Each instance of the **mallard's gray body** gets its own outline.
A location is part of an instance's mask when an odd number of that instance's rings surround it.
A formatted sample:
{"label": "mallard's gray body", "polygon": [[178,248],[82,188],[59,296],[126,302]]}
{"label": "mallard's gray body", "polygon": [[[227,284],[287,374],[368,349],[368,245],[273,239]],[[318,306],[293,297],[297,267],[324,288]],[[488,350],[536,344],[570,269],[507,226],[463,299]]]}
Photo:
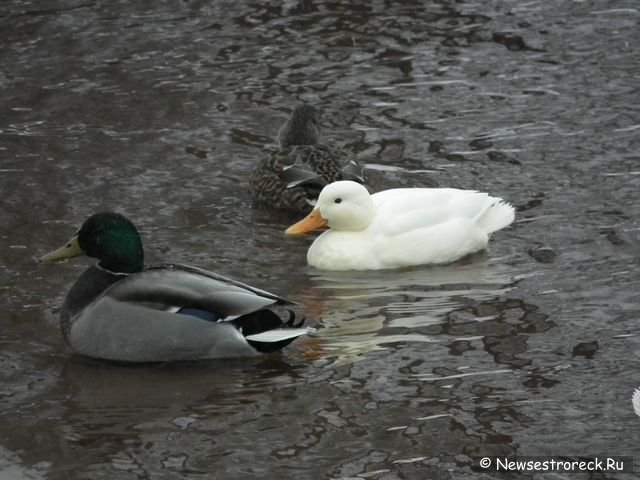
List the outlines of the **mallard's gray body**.
{"label": "mallard's gray body", "polygon": [[[276,350],[311,330],[283,321],[267,307],[291,304],[288,300],[206,271],[182,265],[166,265],[131,274],[113,273],[93,265],[79,278],[66,297],[61,314],[61,326],[64,337],[73,350],[83,355],[110,360],[134,362],[172,361],[254,356],[266,351]],[[215,315],[216,319],[205,319],[179,312],[185,308]]]}

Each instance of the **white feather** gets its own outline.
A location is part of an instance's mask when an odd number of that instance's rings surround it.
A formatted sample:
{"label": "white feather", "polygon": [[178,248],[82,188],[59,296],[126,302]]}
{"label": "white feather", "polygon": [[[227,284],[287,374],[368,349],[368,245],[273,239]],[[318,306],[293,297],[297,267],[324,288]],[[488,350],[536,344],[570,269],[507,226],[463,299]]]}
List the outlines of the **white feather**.
{"label": "white feather", "polygon": [[244,338],[247,340],[266,343],[273,343],[305,335],[315,331],[316,330],[310,327],[304,328],[297,328],[277,329],[271,330],[256,334],[247,336]]}
{"label": "white feather", "polygon": [[632,396],[632,404],[636,415],[640,416],[640,388],[636,388]]}

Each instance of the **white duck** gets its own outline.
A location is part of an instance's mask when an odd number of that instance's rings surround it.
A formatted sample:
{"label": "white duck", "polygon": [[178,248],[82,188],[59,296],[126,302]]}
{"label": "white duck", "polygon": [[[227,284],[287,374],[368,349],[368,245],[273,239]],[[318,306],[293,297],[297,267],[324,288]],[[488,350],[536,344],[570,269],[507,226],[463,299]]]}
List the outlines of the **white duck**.
{"label": "white duck", "polygon": [[408,188],[387,190],[371,195],[364,186],[352,181],[339,181],[328,185],[320,193],[315,209],[304,219],[288,228],[285,233],[289,235],[299,235],[327,225],[330,229],[319,236],[310,247],[307,256],[308,263],[316,268],[330,270],[375,270],[429,264],[441,264],[453,262],[468,254],[480,251],[487,247],[490,234],[511,224],[514,219],[514,208],[503,200],[480,192],[447,188]]}

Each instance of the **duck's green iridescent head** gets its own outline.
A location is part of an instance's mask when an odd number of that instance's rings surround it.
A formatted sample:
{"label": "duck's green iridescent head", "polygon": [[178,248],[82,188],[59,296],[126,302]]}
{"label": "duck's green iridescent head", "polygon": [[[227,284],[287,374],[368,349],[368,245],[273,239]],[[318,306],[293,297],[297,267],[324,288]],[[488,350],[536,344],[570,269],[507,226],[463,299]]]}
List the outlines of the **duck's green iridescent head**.
{"label": "duck's green iridescent head", "polygon": [[124,216],[113,212],[97,213],[86,220],[76,235],[64,246],[42,257],[41,262],[52,262],[63,259],[84,255],[98,259],[101,267],[112,272],[123,273],[134,273],[142,271],[144,266],[144,253],[140,237],[134,225]]}
{"label": "duck's green iridescent head", "polygon": [[281,127],[278,134],[278,138],[281,148],[284,148],[296,145],[317,145],[320,140],[320,132],[318,123],[319,119],[319,112],[314,106],[303,104],[295,108],[290,117]]}

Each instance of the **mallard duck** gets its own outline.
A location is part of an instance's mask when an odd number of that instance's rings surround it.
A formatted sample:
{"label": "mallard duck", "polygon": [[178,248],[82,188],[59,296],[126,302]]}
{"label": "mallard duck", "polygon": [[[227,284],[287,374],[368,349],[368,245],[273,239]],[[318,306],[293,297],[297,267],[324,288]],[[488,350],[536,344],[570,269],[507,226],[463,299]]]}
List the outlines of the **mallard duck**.
{"label": "mallard duck", "polygon": [[134,225],[122,215],[110,212],[95,214],[86,220],[76,235],[63,247],[42,257],[41,262],[51,262],[84,254],[99,261],[81,275],[67,294],[60,313],[60,324],[64,338],[73,350],[79,354],[102,359],[131,362],[171,361],[253,356],[278,350],[313,329],[301,327],[302,321],[294,325],[293,312],[285,322],[268,307],[292,304],[284,298],[201,269],[177,264],[169,264],[145,269],[143,247],[139,234]]}
{"label": "mallard duck", "polygon": [[357,162],[353,153],[339,148],[321,144],[317,109],[310,105],[302,104],[294,109],[291,115],[279,130],[278,139],[280,148],[260,163],[251,176],[249,185],[252,198],[257,202],[277,208],[303,213],[310,212],[322,188],[333,181],[348,180],[364,183],[364,171]]}
{"label": "mallard duck", "polygon": [[285,234],[296,235],[326,226],[330,228],[316,239],[308,250],[307,259],[310,265],[320,269],[333,270],[373,270],[429,264],[441,264],[453,262],[468,254],[486,249],[490,234],[509,225],[514,219],[514,208],[500,199],[480,192],[447,188],[407,188],[387,190],[371,195],[363,185],[349,181],[339,181],[326,186],[321,192],[314,210],[304,219],[288,228]]}

